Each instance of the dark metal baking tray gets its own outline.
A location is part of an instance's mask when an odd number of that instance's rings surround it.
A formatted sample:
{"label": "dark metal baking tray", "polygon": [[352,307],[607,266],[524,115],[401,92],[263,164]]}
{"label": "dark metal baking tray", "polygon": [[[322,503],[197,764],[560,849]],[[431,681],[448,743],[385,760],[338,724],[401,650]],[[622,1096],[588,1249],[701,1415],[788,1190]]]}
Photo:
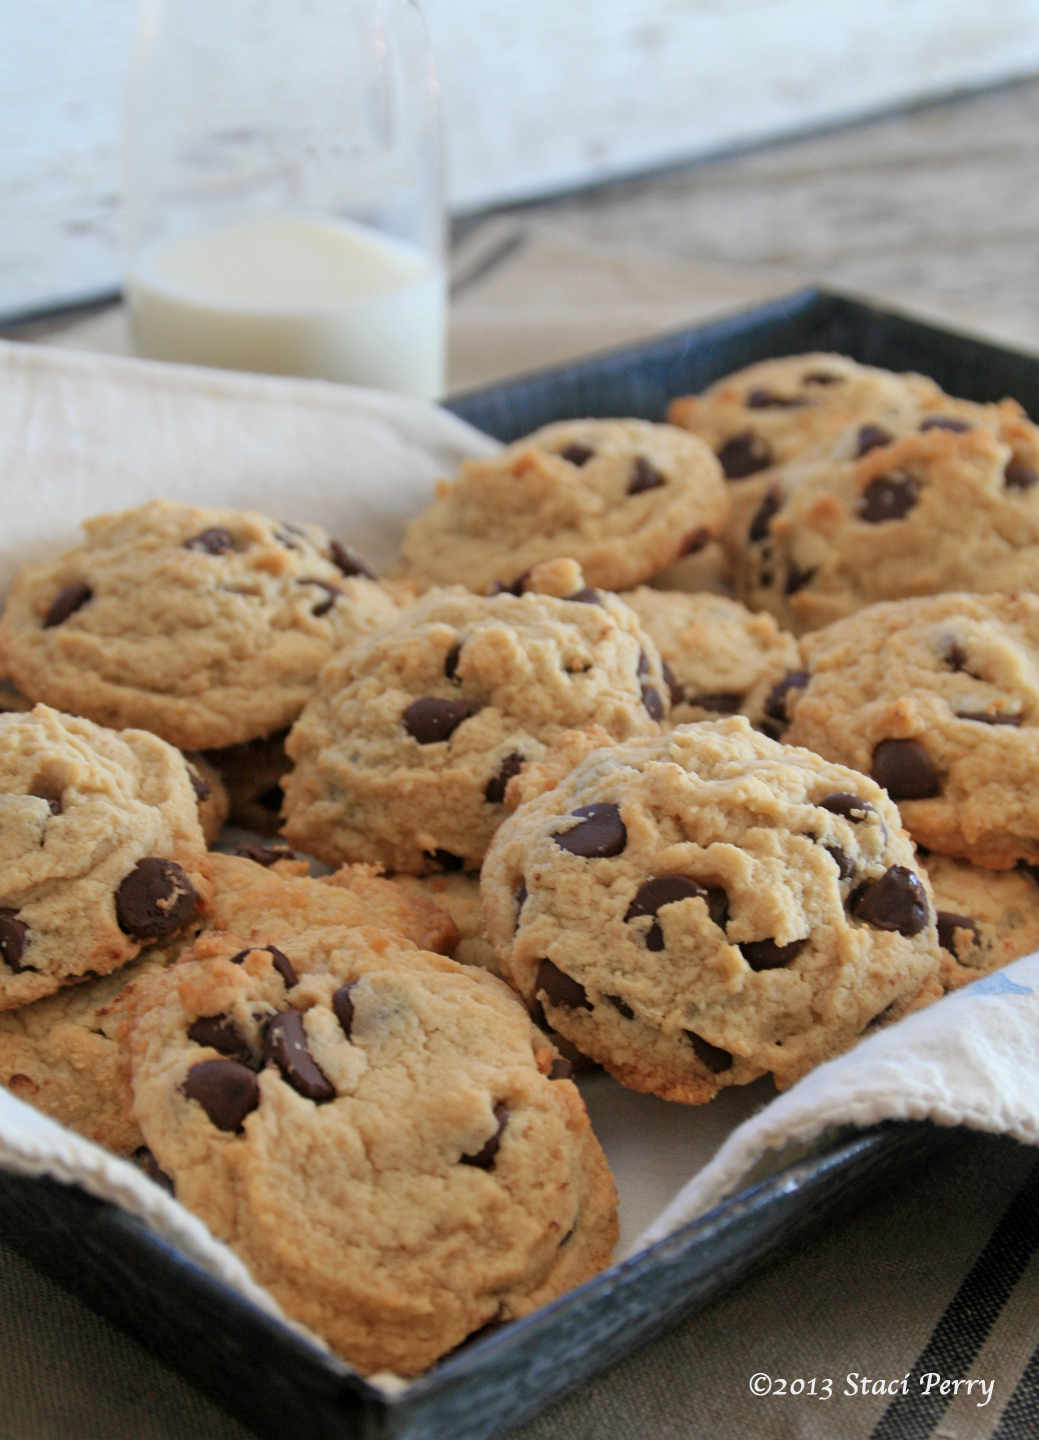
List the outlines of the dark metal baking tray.
{"label": "dark metal baking tray", "polygon": [[[271,1440],[480,1440],[514,1426],[667,1328],[817,1226],[958,1140],[957,1133],[924,1123],[893,1123],[836,1136],[828,1145],[740,1192],[697,1221],[520,1322],[470,1343],[391,1398],[260,1311],[124,1212],[72,1186],[0,1172],[0,1239],[141,1342],[226,1409]],[[670,397],[699,390],[718,377],[759,359],[814,349],[839,351],[864,362],[928,373],[951,393],[983,401],[1013,395],[1032,413],[1039,413],[1039,361],[838,294],[808,290],[746,312],[653,341],[457,397],[448,408],[487,432],[508,441],[553,420],[583,415],[663,418]]]}

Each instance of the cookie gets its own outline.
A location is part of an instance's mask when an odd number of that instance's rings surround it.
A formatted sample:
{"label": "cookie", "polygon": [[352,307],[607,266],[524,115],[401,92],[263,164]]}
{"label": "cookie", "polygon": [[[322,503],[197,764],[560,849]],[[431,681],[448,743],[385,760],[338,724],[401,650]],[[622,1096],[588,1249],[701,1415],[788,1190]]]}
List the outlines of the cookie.
{"label": "cookie", "polygon": [[526,761],[537,758],[561,732],[597,721],[616,738],[657,733],[670,708],[659,656],[630,608],[609,593],[587,588],[568,601],[536,593],[479,597],[455,588],[430,592],[403,613],[394,627],[337,654],[322,670],[317,697],[308,704],[285,744],[295,767],[285,779],[285,835],[291,845],[333,865],[345,861],[377,864],[389,872],[424,873],[439,869],[477,869],[502,815],[505,785]]}
{"label": "cookie", "polygon": [[769,614],[754,614],[739,603],[718,595],[665,592],[640,586],[621,597],[633,608],[646,632],[655,643],[666,667],[672,702],[671,721],[675,725],[737,713],[745,714],[754,726],[777,738],[783,724],[772,701],[775,689],[787,674],[800,668],[799,651],[794,637],[780,630]]}
{"label": "cookie", "polygon": [[478,966],[500,976],[497,957],[486,933],[480,898],[480,878],[478,873],[459,871],[451,873],[439,872],[420,877],[401,874],[393,877],[393,882],[410,894],[426,898],[451,917],[460,938],[450,953],[458,963]]}
{"label": "cookie", "polygon": [[219,838],[221,830],[229,815],[230,803],[227,790],[218,771],[205,757],[197,752],[189,752],[183,756],[187,768],[190,782],[196,796],[199,822],[207,845],[214,845]]}
{"label": "cookie", "polygon": [[292,766],[283,746],[288,731],[282,730],[270,736],[258,738],[242,744],[208,752],[206,759],[219,774],[228,795],[229,817],[232,823],[263,835],[277,835],[284,796],[281,779]]}
{"label": "cookie", "polygon": [[783,1089],[821,1062],[849,1048],[864,1032],[940,995],[938,941],[928,886],[891,800],[868,778],[753,732],[745,716],[679,727],[664,736],[598,749],[548,791],[523,803],[500,827],[483,866],[482,887],[487,929],[504,972],[530,1006],[541,1005],[550,1024],[627,1086],[686,1103],[704,1103],[723,1086],[747,1083],[770,1071]]}
{"label": "cookie", "polygon": [[466,461],[455,481],[441,483],[435,500],[409,524],[395,572],[427,586],[461,583],[480,593],[497,583],[511,587],[528,567],[559,556],[573,557],[583,568],[588,584],[614,590],[632,587],[718,535],[728,511],[727,491],[717,463],[700,441],[676,428],[637,420],[582,420],[551,424],[489,459]]}
{"label": "cookie", "polygon": [[129,963],[147,943],[168,939],[203,920],[210,890],[210,864],[197,815],[197,801],[182,754],[154,735],[132,730],[117,733],[38,704],[32,712],[0,714],[0,1010],[28,1004],[87,974],[105,975]]}
{"label": "cookie", "polygon": [[1039,588],[1039,431],[1015,411],[993,429],[986,421],[964,429],[932,428],[871,449],[860,458],[836,456],[780,472],[772,484],[756,480],[734,506],[726,541],[731,550],[737,594],[752,610],[768,610],[782,626],[798,634],[823,627],[876,602],[953,591],[989,592]]}
{"label": "cookie", "polygon": [[293,867],[280,860],[266,865],[248,857],[212,854],[211,861],[213,875],[212,926],[249,937],[258,929],[283,937],[317,927],[377,925],[426,950],[450,954],[458,944],[458,933],[450,916],[428,897],[412,894],[360,867],[347,867],[321,880],[306,877],[306,863]]}
{"label": "cookie", "polygon": [[19,1008],[0,1011],[0,1083],[17,1096],[64,1125],[120,1155],[130,1155],[143,1145],[143,1138],[131,1113],[132,1097],[118,1042],[119,1031],[128,1014],[128,1001],[134,984],[163,970],[177,954],[177,945],[166,949],[152,948],[116,972],[64,987],[59,992]]}
{"label": "cookie", "polygon": [[139,508],[85,522],[86,543],[50,564],[25,567],[14,578],[0,622],[0,652],[12,681],[29,697],[115,727],[140,726],[189,751],[227,746],[274,733],[290,724],[314,689],[318,669],[335,648],[395,617],[398,607],[354,554],[315,526],[288,525],[259,514],[156,501]]}
{"label": "cookie", "polygon": [[871,775],[898,804],[907,830],[921,846],[993,868],[1010,868],[1018,859],[1039,863],[1039,595],[948,595],[876,605],[801,641],[807,674],[805,687],[797,692],[788,741]]}
{"label": "cookie", "polygon": [[615,1188],[578,1092],[550,1048],[506,985],[480,970],[413,949],[402,956],[381,931],[328,930],[303,933],[276,950],[248,948],[232,936],[206,936],[174,967],[141,991],[127,1035],[136,1117],[160,1171],[172,1181],[177,1198],[238,1254],[293,1318],[306,1324],[360,1370],[416,1375],[484,1325],[523,1316],[608,1265],[617,1234]]}
{"label": "cookie", "polygon": [[[879,435],[898,433],[931,415],[955,416],[976,406],[947,397],[933,381],[921,375],[897,373],[862,365],[838,354],[812,353],[762,361],[716,382],[701,395],[681,397],[670,403],[668,421],[701,437],[716,454],[728,479],[737,482],[830,446],[843,435],[856,435],[849,443],[867,445]],[[870,429],[859,441],[857,432],[868,424]]]}
{"label": "cookie", "polygon": [[1024,866],[1008,871],[996,872],[945,856],[929,853],[921,856],[933,889],[942,962],[941,978],[946,991],[956,989],[1039,949],[1039,874]]}

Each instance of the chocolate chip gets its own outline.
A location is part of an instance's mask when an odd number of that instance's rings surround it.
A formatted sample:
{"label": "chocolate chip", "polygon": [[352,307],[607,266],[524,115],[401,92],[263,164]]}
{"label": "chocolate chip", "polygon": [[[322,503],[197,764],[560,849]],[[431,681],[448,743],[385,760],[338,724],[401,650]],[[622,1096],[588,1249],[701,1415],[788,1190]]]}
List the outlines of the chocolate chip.
{"label": "chocolate chip", "polygon": [[216,1050],[225,1057],[236,1060],[247,1066],[254,1067],[253,1055],[245,1039],[238,1030],[230,1016],[226,1014],[197,1018],[188,1029],[187,1037],[200,1046],[207,1046]]}
{"label": "chocolate chip", "polygon": [[139,862],[120,884],[115,894],[116,915],[120,930],[139,939],[155,939],[171,935],[191,921],[198,906],[198,895],[182,867],[175,860],[159,857],[147,857]]}
{"label": "chocolate chip", "polygon": [[137,1168],[155,1183],[172,1195],[175,1193],[173,1180],[160,1168],[154,1155],[148,1147],[142,1146],[135,1151],[130,1158]]}
{"label": "chocolate chip", "polygon": [[791,561],[788,568],[785,586],[785,594],[789,596],[798,592],[807,586],[814,578],[818,571],[818,567],[800,568],[795,562]]}
{"label": "chocolate chip", "polygon": [[893,800],[912,800],[930,798],[940,792],[940,776],[936,766],[922,744],[912,739],[888,739],[881,742],[874,748],[870,772],[873,779],[886,790]]}
{"label": "chocolate chip", "polygon": [[830,372],[814,371],[805,374],[802,378],[802,383],[807,385],[811,384],[824,386],[843,383],[844,377]]}
{"label": "chocolate chip", "polygon": [[494,1106],[493,1112],[496,1123],[496,1130],[479,1151],[472,1155],[462,1155],[459,1162],[482,1169],[490,1169],[500,1146],[501,1137],[508,1122],[508,1108],[500,1103]]}
{"label": "chocolate chip", "polygon": [[461,651],[461,644],[455,644],[445,657],[444,668],[445,677],[451,680],[455,680]]}
{"label": "chocolate chip", "polygon": [[316,617],[322,617],[331,610],[336,600],[343,593],[337,585],[318,580],[308,579],[299,583],[317,586],[327,591],[327,598],[312,607],[311,613]]}
{"label": "chocolate chip", "polygon": [[355,1009],[351,994],[353,987],[352,983],[338,988],[332,999],[332,1009],[347,1039],[351,1038]]}
{"label": "chocolate chip", "polygon": [[302,1014],[294,1009],[275,1015],[267,1028],[265,1039],[265,1058],[275,1063],[288,1084],[305,1098],[322,1104],[335,1098],[335,1088],[313,1060],[308,1047]]}
{"label": "chocolate chip", "polygon": [[73,582],[62,589],[52,602],[47,612],[43,628],[51,628],[62,623],[91,599],[93,594],[91,588],[82,582]]}
{"label": "chocolate chip", "polygon": [[635,495],[662,486],[666,483],[665,478],[648,460],[640,456],[635,460],[632,478],[628,486],[628,495]]}
{"label": "chocolate chip", "polygon": [[971,424],[958,418],[937,416],[926,419],[920,424],[919,429],[922,432],[933,430],[942,430],[957,433],[965,433],[973,428]]}
{"label": "chocolate chip", "polygon": [[17,911],[9,908],[0,909],[0,957],[15,974],[34,968],[23,963],[26,936],[28,932],[28,925],[17,918]]}
{"label": "chocolate chip", "polygon": [[489,596],[501,594],[510,594],[518,598],[523,594],[525,582],[530,574],[530,566],[510,583],[499,581],[494,581],[487,591]]}
{"label": "chocolate chip", "polygon": [[486,784],[484,794],[486,801],[490,803],[503,803],[507,784],[514,777],[519,774],[526,757],[514,752],[504,758],[501,764],[497,775],[491,778]]}
{"label": "chocolate chip", "polygon": [[1004,483],[1007,488],[1025,491],[1030,489],[1039,483],[1039,471],[1018,456],[1012,455],[1004,470]]}
{"label": "chocolate chip", "polygon": [[654,922],[646,935],[646,947],[649,951],[658,952],[664,949],[664,936],[656,917],[662,907],[689,898],[701,898],[705,900],[711,920],[724,930],[728,913],[728,899],[724,891],[717,887],[705,888],[690,878],[678,875],[665,875],[652,878],[641,885],[623,917],[626,922],[644,915],[654,916]]}
{"label": "chocolate chip", "polygon": [[748,532],[748,541],[752,543],[759,542],[765,538],[769,531],[771,521],[781,508],[782,504],[782,495],[779,487],[773,487],[768,490],[751,523]]}
{"label": "chocolate chip", "polygon": [[578,443],[571,443],[559,452],[562,458],[579,468],[584,466],[595,454],[594,449]]}
{"label": "chocolate chip", "polygon": [[1022,723],[1023,716],[1019,713],[958,712],[956,717],[964,720],[993,725],[1006,725],[1019,727]]}
{"label": "chocolate chip", "polygon": [[683,689],[670,665],[666,660],[662,660],[662,676],[668,688],[672,706],[677,706],[683,699]]}
{"label": "chocolate chip", "polygon": [[402,722],[407,733],[424,745],[446,741],[460,724],[471,715],[471,707],[465,699],[454,700],[435,697],[423,697],[410,703],[403,713]]}
{"label": "chocolate chip", "polygon": [[791,690],[800,691],[807,687],[810,677],[808,671],[790,672],[773,687],[765,701],[763,707],[765,714],[772,719],[784,724],[788,723],[790,718],[787,711],[787,698]]}
{"label": "chocolate chip", "polygon": [[855,872],[856,866],[854,861],[841,847],[834,845],[824,845],[823,847],[835,862],[841,879],[850,878]]}
{"label": "chocolate chip", "polygon": [[745,403],[749,409],[783,409],[800,408],[809,403],[802,397],[782,397],[764,387],[753,387],[745,397]]}
{"label": "chocolate chip", "polygon": [[330,544],[330,556],[332,561],[346,578],[359,576],[373,580],[377,579],[376,573],[352,548],[336,540],[332,540]]}
{"label": "chocolate chip", "polygon": [[648,673],[649,669],[649,658],[644,649],[640,649],[637,663],[636,672],[637,676],[642,676]]}
{"label": "chocolate chip", "polygon": [[553,1060],[551,1063],[547,1078],[551,1080],[566,1079],[570,1079],[573,1073],[573,1066],[567,1059],[560,1057]]}
{"label": "chocolate chip", "polygon": [[226,1132],[240,1132],[245,1117],[259,1106],[260,1092],[256,1076],[251,1069],[237,1061],[229,1059],[214,1059],[199,1062],[188,1071],[183,1089],[188,1099],[197,1101],[217,1128]]}
{"label": "chocolate chip", "polygon": [[658,690],[654,686],[643,685],[641,691],[642,702],[650,718],[658,722],[663,721],[665,712],[662,699]]}
{"label": "chocolate chip", "polygon": [[634,1019],[635,1015],[634,1011],[620,996],[609,994],[604,997],[625,1019],[630,1020]]}
{"label": "chocolate chip", "polygon": [[919,496],[919,485],[912,476],[895,474],[878,477],[867,485],[860,499],[858,513],[861,519],[870,524],[879,524],[903,518],[917,503]]}
{"label": "chocolate chip", "polygon": [[617,806],[608,802],[600,802],[571,811],[573,817],[581,819],[582,823],[563,832],[555,832],[552,837],[560,848],[576,856],[584,858],[606,858],[618,855],[625,849],[627,834]]}
{"label": "chocolate chip", "polygon": [[183,548],[193,551],[205,553],[215,557],[232,552],[235,548],[234,538],[228,530],[222,527],[211,527],[206,529],[184,542]]}
{"label": "chocolate chip", "polygon": [[979,937],[979,929],[977,924],[973,919],[946,911],[937,911],[936,916],[939,944],[945,949],[955,956],[954,938],[956,930],[969,930],[976,941]]}
{"label": "chocolate chip", "polygon": [[298,976],[287,956],[276,947],[272,945],[265,946],[255,945],[237,952],[231,959],[231,964],[243,964],[248,955],[254,951],[271,954],[273,967],[282,978],[286,988],[291,988],[298,984]]}
{"label": "chocolate chip", "polygon": [[280,813],[284,800],[284,790],[280,784],[275,783],[262,791],[255,797],[257,805],[273,814]]}
{"label": "chocolate chip", "polygon": [[882,427],[870,424],[866,424],[859,428],[856,444],[856,458],[860,458],[872,450],[890,444],[894,437]]}
{"label": "chocolate chip", "polygon": [[211,788],[202,775],[187,759],[185,762],[189,780],[191,784],[198,803],[204,802],[211,794]]}
{"label": "chocolate chip", "polygon": [[528,897],[528,891],[524,880],[521,882],[515,894],[516,914],[514,926],[514,933],[518,928],[523,907]]}
{"label": "chocolate chip", "polygon": [[[62,806],[60,800],[53,798],[48,798],[47,803],[52,816],[59,816],[62,812]],[[209,787],[206,785],[206,793],[209,794]],[[206,784],[203,780],[201,783]]]}
{"label": "chocolate chip", "polygon": [[881,929],[897,932],[905,936],[912,936],[923,930],[928,923],[929,909],[925,891],[918,877],[905,866],[897,865],[890,869],[878,880],[860,887],[850,896],[849,907],[855,917]]}
{"label": "chocolate chip", "polygon": [[768,442],[750,430],[731,437],[715,452],[725,475],[730,481],[746,478],[767,468],[773,463],[773,453]]}
{"label": "chocolate chip", "polygon": [[544,992],[550,1002],[559,1007],[573,1009],[579,1008],[592,1009],[592,1005],[583,986],[562,971],[550,960],[546,958],[540,962],[535,985],[535,993]]}
{"label": "chocolate chip", "polygon": [[739,942],[738,947],[751,969],[757,972],[779,968],[788,964],[796,957],[807,942],[807,936],[793,941],[781,947],[772,938],[749,942]]}
{"label": "chocolate chip", "polygon": [[688,705],[697,706],[712,713],[727,714],[733,714],[738,712],[743,696],[733,692],[711,692],[689,696],[687,700]]}
{"label": "chocolate chip", "polygon": [[428,858],[433,860],[441,871],[452,872],[461,871],[464,867],[464,858],[457,855],[445,849],[438,848],[430,852],[423,852]]}
{"label": "chocolate chip", "polygon": [[281,527],[274,532],[275,538],[283,547],[293,551],[299,551],[301,548],[293,537],[305,537],[305,533],[300,527],[282,521]]}
{"label": "chocolate chip", "polygon": [[859,823],[878,813],[873,805],[856,795],[846,792],[833,792],[816,802],[818,806],[853,823]]}
{"label": "chocolate chip", "polygon": [[565,597],[566,601],[594,605],[602,605],[602,595],[598,589],[591,587],[585,587]]}
{"label": "chocolate chip", "polygon": [[959,641],[953,637],[945,637],[944,646],[942,657],[953,671],[960,672],[966,670],[968,662],[967,652]]}
{"label": "chocolate chip", "polygon": [[688,533],[682,543],[679,553],[679,557],[695,554],[702,550],[708,543],[712,537],[709,529],[701,526]]}
{"label": "chocolate chip", "polygon": [[690,1029],[683,1032],[690,1042],[699,1060],[713,1073],[721,1073],[731,1068],[733,1061],[732,1055],[728,1052],[711,1044]]}
{"label": "chocolate chip", "polygon": [[293,851],[286,847],[271,847],[256,843],[249,843],[236,846],[235,854],[243,858],[247,858],[267,868],[271,867],[276,861],[296,859]]}

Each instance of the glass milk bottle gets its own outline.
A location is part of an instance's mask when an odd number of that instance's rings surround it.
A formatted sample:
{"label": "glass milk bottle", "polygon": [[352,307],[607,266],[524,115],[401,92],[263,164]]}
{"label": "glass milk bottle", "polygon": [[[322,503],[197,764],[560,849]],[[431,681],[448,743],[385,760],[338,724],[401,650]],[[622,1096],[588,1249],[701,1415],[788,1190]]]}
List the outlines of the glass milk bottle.
{"label": "glass milk bottle", "polygon": [[143,0],[128,92],[125,137],[128,260],[126,294],[135,349],[146,357],[204,365],[317,377],[436,398],[444,389],[446,296],[440,126],[437,81],[421,14],[413,0]]}

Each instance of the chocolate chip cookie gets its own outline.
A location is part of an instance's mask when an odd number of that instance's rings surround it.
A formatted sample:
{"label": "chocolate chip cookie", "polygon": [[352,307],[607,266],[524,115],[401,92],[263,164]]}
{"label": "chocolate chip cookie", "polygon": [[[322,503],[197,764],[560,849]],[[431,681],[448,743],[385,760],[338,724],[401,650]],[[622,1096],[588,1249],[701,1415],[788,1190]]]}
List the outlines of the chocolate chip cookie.
{"label": "chocolate chip cookie", "polygon": [[549,425],[490,459],[466,461],[455,482],[442,482],[435,500],[409,524],[396,571],[427,586],[460,582],[480,593],[495,585],[514,586],[527,568],[559,556],[570,556],[582,566],[589,585],[616,590],[634,586],[719,534],[728,512],[728,497],[719,466],[702,442],[674,427],[633,420],[583,420]]}
{"label": "chocolate chip cookie", "polygon": [[878,601],[953,591],[989,592],[1039,589],[1039,431],[1018,412],[990,406],[1001,414],[970,424],[956,419],[871,448],[858,458],[838,454],[778,472],[772,481],[755,481],[734,507],[727,536],[738,596],[754,610],[766,610],[796,635],[818,629]]}
{"label": "chocolate chip cookie", "polygon": [[565,730],[597,722],[616,738],[659,733],[671,706],[659,656],[629,607],[607,592],[587,588],[565,600],[542,594],[476,596],[456,588],[431,591],[402,614],[395,626],[336,655],[322,671],[317,694],[291,732],[286,747],[296,766],[285,779],[285,834],[290,844],[331,864],[363,862],[413,874],[445,869],[478,869],[491,837],[504,815],[504,792],[509,779]]}
{"label": "chocolate chip cookie", "polygon": [[219,839],[221,830],[229,815],[230,804],[228,792],[218,771],[205,757],[197,752],[188,752],[184,757],[191,785],[196,796],[199,821],[207,844],[212,846]]}
{"label": "chocolate chip cookie", "polygon": [[483,1326],[525,1315],[608,1265],[617,1234],[615,1188],[578,1091],[514,995],[494,976],[434,955],[396,950],[379,931],[309,931],[275,949],[248,948],[230,935],[205,936],[178,965],[141,988],[126,1039],[137,1119],[160,1171],[174,1184],[176,1196],[237,1253],[292,1317],[311,1327],[360,1370],[417,1374]]}
{"label": "chocolate chip cookie", "polygon": [[197,816],[197,801],[182,754],[157,737],[141,731],[114,732],[38,704],[32,712],[0,714],[0,1010],[30,1003],[87,974],[105,975],[129,963],[147,943],[168,939],[201,922],[208,906],[211,866]]}
{"label": "chocolate chip cookie", "polygon": [[662,737],[599,748],[542,796],[529,799],[501,826],[481,872],[485,919],[503,970],[531,1006],[541,1005],[550,1024],[627,1086],[687,1103],[708,1101],[722,1086],[747,1083],[768,1071],[785,1088],[816,1064],[847,1049],[866,1031],[940,995],[938,940],[928,885],[889,797],[867,777],[757,734],[743,716],[679,727]]}
{"label": "chocolate chip cookie", "polygon": [[797,695],[787,740],[871,775],[898,804],[908,832],[925,847],[993,868],[1010,868],[1018,859],[1039,863],[1039,595],[946,595],[876,605],[801,641],[808,679]]}
{"label": "chocolate chip cookie", "polygon": [[671,720],[674,725],[736,713],[745,714],[754,726],[776,737],[782,727],[772,698],[777,686],[788,674],[801,668],[796,639],[779,629],[770,614],[754,614],[739,603],[714,594],[686,594],[639,587],[622,595],[660,651],[672,702]]}
{"label": "chocolate chip cookie", "polygon": [[228,795],[229,817],[232,823],[263,835],[276,835],[281,821],[281,810],[284,799],[282,778],[292,765],[283,749],[287,731],[283,731],[234,746],[208,752],[207,759],[220,776]]}
{"label": "chocolate chip cookie", "polygon": [[997,872],[931,852],[921,856],[933,889],[942,964],[941,977],[946,990],[954,990],[1039,949],[1039,874],[1033,867],[1021,866],[1013,870]]}
{"label": "chocolate chip cookie", "polygon": [[268,735],[290,724],[314,689],[318,669],[335,648],[395,617],[398,607],[354,553],[316,527],[290,525],[254,512],[213,509],[156,501],[134,510],[87,521],[85,544],[50,564],[27,567],[15,575],[0,622],[0,645],[10,677],[27,696],[114,727],[138,726],[190,751],[225,746]]}

